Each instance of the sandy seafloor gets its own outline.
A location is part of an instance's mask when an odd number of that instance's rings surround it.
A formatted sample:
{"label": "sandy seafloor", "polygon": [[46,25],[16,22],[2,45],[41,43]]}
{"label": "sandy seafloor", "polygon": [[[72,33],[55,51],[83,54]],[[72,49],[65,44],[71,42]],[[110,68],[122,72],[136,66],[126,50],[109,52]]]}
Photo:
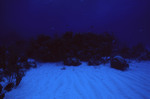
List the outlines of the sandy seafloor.
{"label": "sandy seafloor", "polygon": [[[38,63],[38,67],[34,69],[30,69],[23,78],[19,86],[6,94],[4,99],[150,99],[150,61],[138,62],[133,61],[130,65],[130,69],[126,71],[122,71],[111,68],[109,63],[105,65],[95,66],[88,66],[86,62],[85,64],[84,61],[81,66],[76,67],[70,66],[70,67],[62,65],[62,63]],[[62,66],[66,68],[66,70],[61,70]]]}

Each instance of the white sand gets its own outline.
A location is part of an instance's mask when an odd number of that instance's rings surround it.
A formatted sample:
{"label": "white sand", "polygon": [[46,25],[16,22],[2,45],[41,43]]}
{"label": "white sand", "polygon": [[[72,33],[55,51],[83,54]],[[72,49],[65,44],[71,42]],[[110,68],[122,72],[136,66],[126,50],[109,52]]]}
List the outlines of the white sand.
{"label": "white sand", "polygon": [[128,71],[123,72],[109,67],[109,64],[103,65],[97,66],[99,67],[87,66],[85,62],[81,66],[77,67],[69,67],[65,66],[67,70],[60,70],[63,66],[59,63],[42,63],[38,65],[40,65],[38,68],[29,70],[26,74],[26,75],[22,80],[19,86],[6,94],[5,99],[150,99],[150,62],[145,62],[137,63],[135,62],[130,64],[130,67]]}

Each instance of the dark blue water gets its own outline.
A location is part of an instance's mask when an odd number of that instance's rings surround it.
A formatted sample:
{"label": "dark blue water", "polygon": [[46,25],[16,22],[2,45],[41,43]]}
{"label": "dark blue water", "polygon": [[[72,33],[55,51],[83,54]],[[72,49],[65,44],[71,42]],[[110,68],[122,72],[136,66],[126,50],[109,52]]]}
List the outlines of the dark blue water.
{"label": "dark blue water", "polygon": [[80,32],[88,32],[101,33],[105,31],[110,32],[114,32],[115,35],[124,42],[134,44],[138,42],[142,42],[148,45],[150,42],[149,38],[150,36],[150,1],[146,0],[142,1],[142,0],[93,0],[56,0],[4,0],[1,3],[1,30],[1,39],[5,39],[2,41],[9,41],[10,39],[14,40],[18,38],[24,37],[25,38],[39,34],[44,33],[44,34],[53,35],[54,33],[61,34],[67,31]]}

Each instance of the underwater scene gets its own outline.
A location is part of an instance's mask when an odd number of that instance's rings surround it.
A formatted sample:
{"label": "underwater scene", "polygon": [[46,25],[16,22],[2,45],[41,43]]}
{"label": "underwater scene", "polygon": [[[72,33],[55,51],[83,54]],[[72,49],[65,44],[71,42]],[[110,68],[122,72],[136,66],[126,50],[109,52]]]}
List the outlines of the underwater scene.
{"label": "underwater scene", "polygon": [[150,0],[73,0],[1,0],[0,3],[0,99],[150,99]]}

